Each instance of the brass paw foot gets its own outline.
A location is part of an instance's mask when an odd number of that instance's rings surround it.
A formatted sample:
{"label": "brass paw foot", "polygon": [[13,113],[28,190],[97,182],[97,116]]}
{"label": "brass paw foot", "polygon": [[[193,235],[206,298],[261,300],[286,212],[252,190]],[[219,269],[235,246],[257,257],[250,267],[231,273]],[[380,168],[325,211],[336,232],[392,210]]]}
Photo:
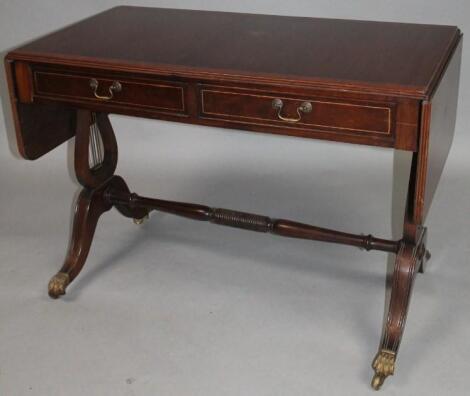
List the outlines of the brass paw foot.
{"label": "brass paw foot", "polygon": [[396,355],[394,352],[383,349],[384,350],[379,351],[375,358],[371,367],[375,370],[375,374],[372,380],[371,386],[375,390],[379,390],[388,376],[394,374],[395,361]]}
{"label": "brass paw foot", "polygon": [[149,215],[148,214],[143,217],[139,219],[138,218],[134,218],[133,220],[134,224],[138,225],[142,225],[145,221],[149,219]]}
{"label": "brass paw foot", "polygon": [[66,287],[67,287],[70,281],[70,278],[68,274],[63,272],[59,272],[51,278],[51,279],[48,286],[48,292],[50,297],[56,299],[60,296],[65,294]]}

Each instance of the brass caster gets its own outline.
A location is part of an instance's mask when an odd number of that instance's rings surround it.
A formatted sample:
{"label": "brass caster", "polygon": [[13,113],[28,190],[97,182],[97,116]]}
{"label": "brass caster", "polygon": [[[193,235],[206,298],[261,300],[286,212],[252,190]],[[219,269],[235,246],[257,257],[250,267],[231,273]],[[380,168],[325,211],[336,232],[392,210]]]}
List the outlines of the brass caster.
{"label": "brass caster", "polygon": [[56,299],[60,296],[65,294],[66,287],[67,287],[70,282],[70,278],[68,273],[59,272],[51,278],[51,279],[48,286],[48,293],[51,298]]}
{"label": "brass caster", "polygon": [[375,371],[375,374],[372,380],[371,385],[374,390],[379,390],[388,376],[394,374],[395,361],[396,355],[394,352],[383,349],[377,354],[373,362],[372,367]]}
{"label": "brass caster", "polygon": [[371,385],[373,389],[377,391],[380,390],[380,389],[384,382],[386,377],[384,376],[379,375],[375,374],[372,380]]}
{"label": "brass caster", "polygon": [[142,225],[145,221],[149,219],[149,215],[148,214],[143,217],[139,219],[138,218],[134,218],[133,220],[134,224],[138,225]]}

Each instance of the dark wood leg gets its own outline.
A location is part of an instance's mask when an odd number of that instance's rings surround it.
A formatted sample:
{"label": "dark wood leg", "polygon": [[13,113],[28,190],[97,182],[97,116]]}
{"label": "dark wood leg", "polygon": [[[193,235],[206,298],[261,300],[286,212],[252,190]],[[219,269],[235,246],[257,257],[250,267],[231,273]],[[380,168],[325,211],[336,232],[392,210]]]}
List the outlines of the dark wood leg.
{"label": "dark wood leg", "polygon": [[418,149],[413,155],[408,190],[407,206],[405,215],[403,239],[404,244],[397,255],[394,273],[391,282],[391,294],[387,318],[384,327],[381,345],[373,364],[375,375],[372,382],[373,389],[379,389],[386,377],[393,374],[395,365],[396,356],[404,328],[407,311],[413,283],[416,271],[424,272],[426,263],[430,257],[430,253],[426,249],[426,232],[423,227],[444,167],[451,145],[455,128],[456,112],[448,109],[455,109],[458,95],[459,70],[461,55],[461,44],[456,49],[453,59],[447,66],[447,70],[440,83],[439,87],[432,97],[432,101],[424,100],[421,105],[420,131]]}
{"label": "dark wood leg", "polygon": [[421,238],[418,244],[402,241],[396,256],[395,265],[392,277],[388,285],[391,289],[388,305],[388,313],[385,320],[382,338],[378,352],[372,364],[375,373],[371,384],[374,389],[378,391],[387,377],[394,374],[395,362],[398,351],[403,334],[414,281],[417,271],[426,259],[426,251],[424,243],[426,229],[423,229]]}
{"label": "dark wood leg", "polygon": [[[50,297],[55,298],[65,294],[66,288],[80,272],[83,267],[89,252],[98,220],[103,213],[110,210],[114,205],[108,201],[106,194],[108,190],[118,191],[121,193],[129,193],[129,189],[123,179],[119,176],[114,176],[97,189],[92,189],[84,188],[77,199],[73,224],[72,234],[69,249],[63,266],[59,272],[50,279],[48,290]],[[122,214],[127,217],[134,218],[144,218],[148,213],[147,209],[137,208],[132,208],[116,205],[116,209]]]}
{"label": "dark wood leg", "polygon": [[77,199],[73,224],[72,234],[69,249],[63,266],[59,272],[53,276],[49,283],[48,290],[50,297],[55,298],[65,294],[66,287],[80,272],[88,255],[94,234],[99,217],[105,212],[111,209],[112,205],[106,202],[103,198],[103,192],[108,183],[101,188],[94,190],[84,188]]}
{"label": "dark wood leg", "polygon": [[71,239],[68,252],[63,266],[59,272],[50,279],[48,290],[50,297],[57,298],[65,293],[66,287],[79,273],[83,267],[91,245],[98,219],[105,212],[111,209],[112,205],[104,199],[104,192],[109,185],[119,185],[122,179],[113,176],[117,163],[117,145],[112,127],[106,114],[97,114],[84,110],[78,110],[76,120],[74,166],[78,181],[84,186],[77,200],[76,205]]}
{"label": "dark wood leg", "polygon": [[394,374],[397,355],[403,334],[415,278],[417,272],[424,272],[426,262],[431,256],[426,249],[427,231],[422,225],[424,221],[422,200],[417,199],[420,189],[423,188],[422,174],[419,170],[421,161],[421,155],[414,153],[411,166],[407,200],[404,219],[403,237],[396,255],[393,273],[391,279],[387,278],[387,296],[385,317],[381,341],[378,352],[373,361],[372,366],[375,372],[371,384],[374,390],[379,390],[387,377]]}

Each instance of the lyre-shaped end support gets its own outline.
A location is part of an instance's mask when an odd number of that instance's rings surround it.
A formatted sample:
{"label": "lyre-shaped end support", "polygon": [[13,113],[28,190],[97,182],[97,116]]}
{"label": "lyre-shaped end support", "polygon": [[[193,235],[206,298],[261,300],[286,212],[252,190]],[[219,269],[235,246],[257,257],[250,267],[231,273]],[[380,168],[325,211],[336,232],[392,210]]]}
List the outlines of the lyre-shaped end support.
{"label": "lyre-shaped end support", "polygon": [[376,356],[372,364],[375,374],[372,380],[371,385],[374,390],[379,390],[387,377],[394,374],[395,362],[396,356],[395,352],[390,351],[386,350],[380,350]]}
{"label": "lyre-shaped end support", "polygon": [[103,113],[96,113],[85,110],[77,110],[77,118],[74,163],[77,179],[82,186],[91,189],[96,189],[112,177],[116,169],[118,152],[116,139],[107,114]]}

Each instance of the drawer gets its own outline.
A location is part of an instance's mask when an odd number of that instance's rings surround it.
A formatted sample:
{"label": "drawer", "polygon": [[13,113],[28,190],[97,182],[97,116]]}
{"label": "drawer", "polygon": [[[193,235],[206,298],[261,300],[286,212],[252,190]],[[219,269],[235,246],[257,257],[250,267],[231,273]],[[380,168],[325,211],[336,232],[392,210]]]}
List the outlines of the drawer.
{"label": "drawer", "polygon": [[342,134],[361,134],[389,140],[393,138],[394,130],[394,124],[395,104],[391,102],[374,102],[358,100],[346,100],[335,98],[290,94],[285,94],[269,91],[227,87],[209,86],[201,86],[199,91],[200,95],[200,116],[204,118],[218,119],[232,122],[268,126],[276,126],[285,129],[303,129],[309,131],[319,131],[336,132]]}
{"label": "drawer", "polygon": [[133,78],[120,75],[114,76],[107,76],[91,73],[79,73],[44,70],[33,70],[34,97],[77,103],[100,103],[110,107],[136,108],[174,113],[185,113],[185,84],[176,82]]}

